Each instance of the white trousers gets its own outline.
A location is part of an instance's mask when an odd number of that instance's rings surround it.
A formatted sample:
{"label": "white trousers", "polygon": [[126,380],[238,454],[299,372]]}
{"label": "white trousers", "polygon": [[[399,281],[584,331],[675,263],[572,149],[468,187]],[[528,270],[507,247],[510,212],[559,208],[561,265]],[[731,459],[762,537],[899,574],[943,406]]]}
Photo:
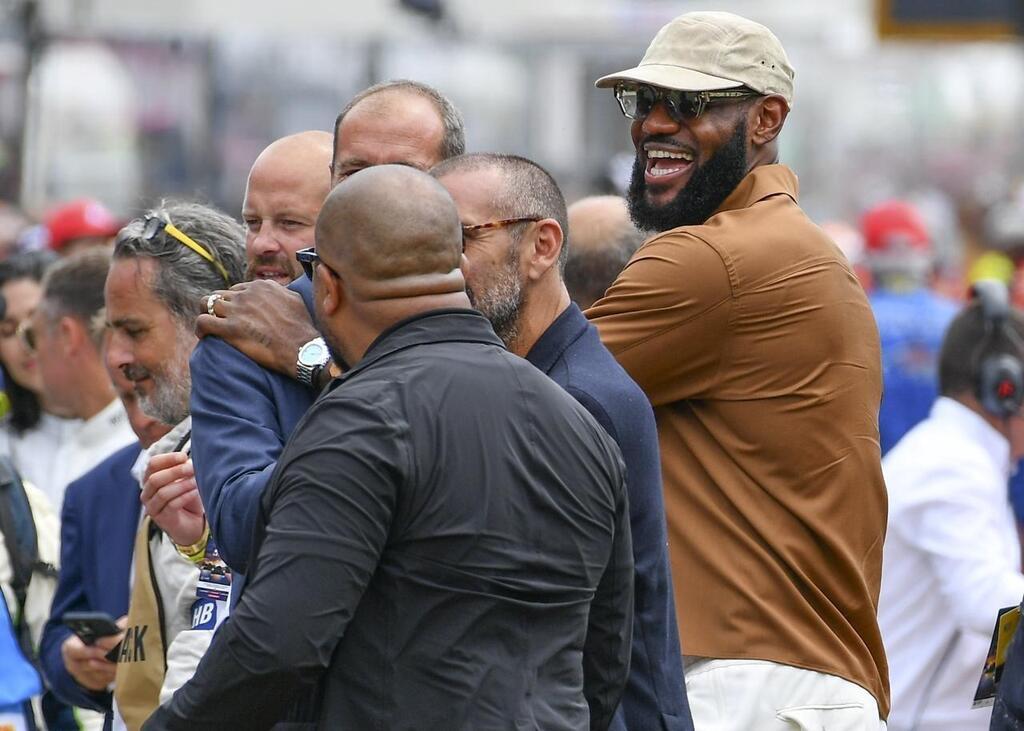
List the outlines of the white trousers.
{"label": "white trousers", "polygon": [[880,719],[876,699],[861,686],[836,676],[766,661],[744,660],[696,659],[687,665],[685,673],[687,694],[696,731],[885,731],[887,725]]}

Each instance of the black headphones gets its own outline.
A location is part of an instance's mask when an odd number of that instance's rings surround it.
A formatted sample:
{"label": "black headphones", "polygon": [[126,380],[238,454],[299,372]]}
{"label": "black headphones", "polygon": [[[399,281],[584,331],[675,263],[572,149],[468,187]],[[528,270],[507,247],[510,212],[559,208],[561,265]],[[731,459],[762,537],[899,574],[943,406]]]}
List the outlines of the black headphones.
{"label": "black headphones", "polygon": [[1010,308],[1007,286],[997,280],[978,280],[971,288],[971,301],[980,303],[985,327],[985,336],[975,354],[975,395],[986,411],[998,418],[1005,419],[1018,414],[1024,402],[1024,365],[1019,357],[1006,352],[996,353],[992,352],[996,339],[1001,335],[1011,342],[1018,352],[1024,352],[1024,345],[1012,325],[1008,323]]}

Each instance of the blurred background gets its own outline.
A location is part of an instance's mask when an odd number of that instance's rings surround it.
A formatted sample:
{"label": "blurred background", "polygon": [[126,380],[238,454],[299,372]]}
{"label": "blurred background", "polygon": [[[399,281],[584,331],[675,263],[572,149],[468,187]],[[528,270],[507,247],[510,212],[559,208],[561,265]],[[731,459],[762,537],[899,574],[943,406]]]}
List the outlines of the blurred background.
{"label": "blurred background", "polygon": [[939,285],[954,294],[976,266],[1010,279],[1024,238],[1024,138],[1018,129],[1024,106],[1024,45],[1017,33],[1022,5],[1018,0],[720,0],[714,3],[652,0],[295,0],[285,3],[244,0],[179,0],[162,4],[124,0],[0,0],[0,200],[0,247],[40,245],[26,227],[62,202],[88,195],[124,218],[158,197],[186,194],[238,212],[249,165],[269,140],[303,129],[329,129],[343,103],[358,90],[379,80],[406,76],[433,84],[449,95],[465,114],[469,149],[511,151],[532,157],[551,169],[571,200],[589,193],[624,189],[632,157],[627,125],[609,92],[592,88],[599,75],[635,64],[660,25],[684,11],[713,9],[733,11],[767,24],[780,37],[796,69],[796,100],[783,137],[782,159],[799,173],[803,208],[817,221],[828,224],[856,257],[858,215],[876,202],[893,197],[912,201],[928,222],[938,263]]}

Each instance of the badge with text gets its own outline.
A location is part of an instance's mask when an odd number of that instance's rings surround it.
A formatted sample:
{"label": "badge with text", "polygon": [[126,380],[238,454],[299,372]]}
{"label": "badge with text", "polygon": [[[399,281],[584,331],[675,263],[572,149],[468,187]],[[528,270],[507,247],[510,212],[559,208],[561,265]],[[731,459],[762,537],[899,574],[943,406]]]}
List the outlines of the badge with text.
{"label": "badge with text", "polygon": [[1004,666],[1006,661],[1008,648],[1020,621],[1021,612],[1019,606],[1000,609],[986,660],[974,699],[972,707],[977,708],[993,705],[997,689],[1002,676]]}
{"label": "badge with text", "polygon": [[196,600],[192,606],[192,619],[191,628],[198,630],[214,630],[228,615],[228,601],[232,579],[232,572],[220,558],[214,541],[211,537],[208,542],[205,555],[199,566],[199,576],[196,589]]}

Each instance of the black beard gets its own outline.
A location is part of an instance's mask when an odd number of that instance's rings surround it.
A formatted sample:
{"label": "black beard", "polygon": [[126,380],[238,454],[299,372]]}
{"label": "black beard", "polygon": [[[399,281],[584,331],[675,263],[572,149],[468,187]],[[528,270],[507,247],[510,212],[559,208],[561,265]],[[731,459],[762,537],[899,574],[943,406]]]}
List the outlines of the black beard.
{"label": "black beard", "polygon": [[[661,206],[655,206],[646,201],[645,163],[639,150],[635,160],[627,196],[631,219],[640,230],[661,232],[682,226],[699,225],[705,223],[733,191],[747,173],[747,157],[746,144],[747,130],[746,119],[741,117],[730,139],[716,151],[710,159],[696,168],[687,184],[680,190],[672,201]],[[656,138],[647,138],[643,142],[659,141]]]}

